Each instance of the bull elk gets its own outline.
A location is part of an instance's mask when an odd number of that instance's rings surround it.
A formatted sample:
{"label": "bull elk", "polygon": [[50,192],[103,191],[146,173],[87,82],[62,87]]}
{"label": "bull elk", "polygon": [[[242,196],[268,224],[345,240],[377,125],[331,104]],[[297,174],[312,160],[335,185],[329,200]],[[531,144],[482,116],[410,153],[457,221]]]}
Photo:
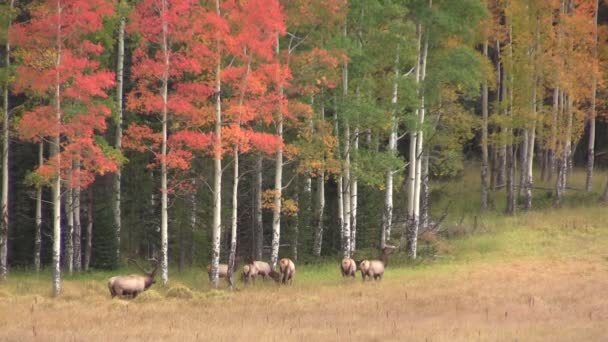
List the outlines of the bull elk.
{"label": "bull elk", "polygon": [[264,280],[269,276],[272,270],[271,266],[266,262],[260,261],[256,261],[250,260],[243,268],[243,276],[245,283],[249,283],[250,281],[254,282],[257,276],[262,276]]}
{"label": "bull elk", "polygon": [[359,268],[361,271],[363,282],[366,278],[377,280],[381,280],[383,276],[385,268],[388,266],[388,255],[396,248],[391,246],[387,246],[382,249],[382,253],[379,257],[380,260],[362,260],[359,265]]}
{"label": "bull elk", "polygon": [[340,266],[341,270],[341,273],[343,277],[351,277],[355,278],[356,273],[357,269],[357,265],[355,260],[347,257],[344,257],[341,262]]}
{"label": "bull elk", "polygon": [[151,259],[156,262],[154,269],[151,271],[145,271],[134,259],[129,259],[129,261],[134,263],[145,275],[134,274],[126,276],[116,276],[109,279],[108,286],[112,299],[116,296],[130,296],[134,298],[140,293],[146,290],[155,283],[155,275],[158,268],[158,261]]}

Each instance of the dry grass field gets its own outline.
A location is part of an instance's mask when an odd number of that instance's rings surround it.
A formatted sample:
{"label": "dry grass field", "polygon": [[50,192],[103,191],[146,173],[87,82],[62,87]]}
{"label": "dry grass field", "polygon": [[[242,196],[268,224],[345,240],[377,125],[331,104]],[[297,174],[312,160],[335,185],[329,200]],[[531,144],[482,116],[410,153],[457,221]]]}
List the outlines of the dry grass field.
{"label": "dry grass field", "polygon": [[337,260],[331,264],[300,266],[294,286],[281,287],[268,283],[246,288],[240,285],[237,291],[209,290],[205,275],[195,270],[186,275],[174,275],[168,289],[157,285],[133,301],[110,299],[105,283],[109,274],[99,273],[67,279],[64,283],[64,294],[58,298],[49,298],[50,275],[14,274],[10,280],[0,285],[0,341],[299,341],[565,341],[608,341],[608,214],[605,208],[549,210],[510,218],[490,217],[481,219],[477,232],[450,239],[435,258],[429,257],[415,265],[398,259],[388,270],[383,281],[376,283],[340,279]]}

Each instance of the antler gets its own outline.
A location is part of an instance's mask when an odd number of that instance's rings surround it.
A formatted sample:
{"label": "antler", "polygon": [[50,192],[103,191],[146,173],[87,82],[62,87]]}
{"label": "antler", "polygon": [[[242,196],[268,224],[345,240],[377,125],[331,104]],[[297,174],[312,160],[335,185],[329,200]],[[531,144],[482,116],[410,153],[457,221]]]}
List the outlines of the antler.
{"label": "antler", "polygon": [[145,273],[149,273],[138,264],[137,261],[131,258],[129,258],[128,261],[134,264],[143,272]]}
{"label": "antler", "polygon": [[153,275],[156,273],[156,272],[158,268],[159,264],[158,260],[156,258],[152,258],[147,260],[152,261],[156,262],[155,263],[155,266],[153,270],[151,271],[153,272],[148,272]]}

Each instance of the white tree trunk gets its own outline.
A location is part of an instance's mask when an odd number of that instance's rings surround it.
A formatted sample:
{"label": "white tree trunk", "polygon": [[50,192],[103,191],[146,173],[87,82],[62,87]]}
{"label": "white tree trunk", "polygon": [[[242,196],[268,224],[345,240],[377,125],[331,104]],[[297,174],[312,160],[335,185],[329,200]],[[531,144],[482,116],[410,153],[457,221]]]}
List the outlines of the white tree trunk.
{"label": "white tree trunk", "polygon": [[[82,255],[81,242],[81,226],[80,203],[81,193],[80,180],[79,173],[78,174],[77,183],[73,191],[73,209],[74,227],[73,242],[74,256],[73,261],[74,269],[77,273],[81,271],[82,260],[81,255]],[[80,161],[76,159],[75,164],[75,171],[79,172],[80,169]]]}
{"label": "white tree trunk", "polygon": [[533,91],[531,99],[531,108],[533,116],[532,126],[528,130],[527,137],[528,135],[528,141],[526,153],[526,163],[524,172],[525,172],[524,182],[523,186],[525,191],[525,209],[528,210],[532,208],[532,204],[533,192],[532,192],[534,180],[533,177],[533,171],[534,153],[536,133],[536,109],[537,93],[536,80],[534,80],[533,85]]}
{"label": "white tree trunk", "polygon": [[57,37],[56,49],[57,53],[56,65],[55,94],[55,123],[57,126],[57,132],[53,137],[50,148],[50,158],[56,158],[55,174],[52,184],[53,221],[53,295],[58,296],[61,292],[61,261],[60,257],[61,253],[61,194],[60,155],[60,145],[61,141],[60,137],[59,128],[61,125],[61,86],[60,68],[62,59],[61,38],[61,2],[58,1],[57,6],[58,24],[56,29]]}
{"label": "white tree trunk", "polygon": [[[68,187],[64,196],[65,204],[64,209],[67,221],[67,233],[65,239],[66,246],[65,247],[65,263],[64,267],[67,267],[69,275],[71,276],[73,272],[74,252],[73,244],[74,228],[73,201],[73,190],[69,181],[68,182]],[[68,179],[71,179],[71,172],[68,176]]]}
{"label": "white tree trunk", "polygon": [[[9,108],[9,78],[7,77],[4,86],[3,128],[2,160],[2,190],[0,202],[0,207],[2,218],[0,224],[0,280],[5,280],[8,272],[7,258],[8,252],[8,241],[9,219],[8,204],[9,182],[9,167],[8,163],[9,159],[9,119],[10,115]],[[10,42],[7,36],[5,47],[5,64],[6,72],[9,73],[10,63]],[[11,12],[15,1],[11,0],[9,8]],[[10,16],[6,27],[10,29],[11,21]]]}
{"label": "white tree trunk", "polygon": [[323,235],[324,226],[323,223],[323,217],[325,205],[325,173],[322,169],[317,179],[317,192],[318,200],[316,218],[317,227],[316,228],[314,241],[313,248],[313,254],[318,257],[321,256],[322,249]]}
{"label": "white tree trunk", "polygon": [[[350,123],[347,117],[345,118],[344,133],[344,151],[343,158],[344,162],[343,167],[343,172],[342,186],[340,190],[342,193],[342,208],[343,212],[342,217],[343,221],[342,232],[342,249],[344,257],[349,257],[351,251],[350,212],[351,208],[350,179],[350,147]],[[342,70],[342,82],[343,98],[346,99],[348,95],[349,76],[348,63],[344,62]],[[347,25],[345,24],[343,33],[346,38],[347,35]]]}
{"label": "white tree trunk", "polygon": [[260,153],[257,158],[255,170],[255,174],[256,178],[255,183],[255,213],[256,238],[255,257],[256,260],[262,260],[263,248],[263,234],[264,236],[263,227],[263,216],[262,203],[263,181],[263,157]]}
{"label": "white tree trunk", "polygon": [[[416,192],[415,187],[416,189],[417,149],[417,141],[418,133],[417,129],[411,129],[410,134],[408,177],[408,199],[406,231],[407,239],[407,247],[409,258],[416,258],[416,243],[414,240],[414,231],[418,224],[418,218],[415,211],[416,203],[420,199],[415,196]],[[422,54],[422,28],[419,23],[416,28],[417,32],[417,58],[415,72],[415,80],[417,85],[420,85],[421,76]],[[420,108],[415,108],[415,115],[417,123],[419,122],[420,112]]]}
{"label": "white tree trunk", "polygon": [[[37,186],[36,193],[35,225],[35,232],[34,255],[34,261],[36,272],[40,272],[41,266],[41,256],[42,236],[41,232],[42,224],[42,186]],[[44,144],[42,140],[39,144],[38,159],[38,166],[42,166],[44,161],[43,158],[44,148]]]}
{"label": "white tree trunk", "polygon": [[[116,126],[115,147],[118,151],[122,151],[122,143],[123,105],[123,95],[124,79],[123,75],[124,65],[124,44],[125,22],[126,20],[123,16],[120,20],[118,43],[117,77],[116,99],[117,101],[117,116]],[[119,166],[113,180],[113,190],[114,194],[113,203],[113,216],[115,228],[116,240],[116,260],[120,261],[121,229],[122,225],[121,220],[121,169]]]}
{"label": "white tree trunk", "polygon": [[167,175],[167,165],[166,160],[167,154],[168,122],[168,88],[169,68],[168,23],[164,17],[168,9],[167,0],[161,0],[162,32],[162,49],[164,60],[164,67],[161,81],[162,83],[161,96],[163,101],[162,114],[162,126],[161,163],[161,258],[160,263],[161,273],[161,277],[163,285],[167,285],[169,279],[168,270],[168,198]]}
{"label": "white tree trunk", "polygon": [[[275,169],[274,200],[273,205],[272,233],[271,261],[272,267],[276,268],[279,252],[280,242],[281,218],[282,196],[282,184],[283,162],[283,149],[281,146],[276,154]],[[277,134],[283,143],[283,129],[284,119],[283,114],[279,109],[277,121]],[[280,52],[279,37],[277,33],[276,44],[276,54],[278,58]],[[284,90],[282,85],[279,85],[279,97],[282,102],[284,95]]]}
{"label": "white tree trunk", "polygon": [[[218,287],[219,283],[218,272],[220,253],[221,223],[221,200],[222,156],[221,148],[222,142],[222,134],[221,130],[222,126],[221,88],[221,60],[220,43],[218,40],[217,45],[216,73],[215,96],[216,103],[215,124],[215,134],[216,136],[214,150],[214,178],[213,193],[214,199],[213,216],[212,241],[211,281],[214,287]],[[220,1],[216,0],[216,13],[220,17]]]}
{"label": "white tree trunk", "polygon": [[[382,219],[382,223],[380,243],[380,247],[384,248],[387,240],[391,238],[393,209],[393,196],[394,186],[393,182],[394,177],[392,168],[389,168],[386,173],[384,207]],[[395,78],[393,85],[393,93],[391,103],[392,107],[391,116],[391,130],[388,143],[388,148],[389,152],[393,157],[396,153],[397,133],[397,120],[398,84],[400,74],[399,70],[400,52],[400,48],[398,45],[396,55],[394,68]]]}
{"label": "white tree trunk", "polygon": [[239,151],[238,146],[234,146],[234,173],[233,180],[232,203],[231,231],[231,239],[228,266],[228,282],[231,289],[233,288],[234,284],[234,275],[233,273],[236,255],[237,235],[238,204],[238,195],[239,173]]}
{"label": "white tree trunk", "polygon": [[596,130],[596,106],[597,84],[597,77],[596,73],[598,72],[597,68],[598,62],[598,22],[599,0],[596,0],[596,3],[594,15],[594,34],[593,57],[593,64],[594,68],[592,78],[592,89],[591,106],[589,116],[589,138],[587,150],[586,181],[586,191],[589,192],[592,190],[592,183],[594,164],[594,156],[595,152],[594,150]]}

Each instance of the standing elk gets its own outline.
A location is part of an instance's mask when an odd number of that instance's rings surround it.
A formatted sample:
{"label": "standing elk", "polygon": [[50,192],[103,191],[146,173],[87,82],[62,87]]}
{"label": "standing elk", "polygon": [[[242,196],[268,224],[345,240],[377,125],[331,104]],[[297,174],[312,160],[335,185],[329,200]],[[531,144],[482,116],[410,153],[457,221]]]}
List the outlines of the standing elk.
{"label": "standing elk", "polygon": [[388,255],[396,248],[392,246],[387,246],[382,249],[382,253],[379,257],[380,260],[362,260],[359,265],[359,269],[361,270],[362,278],[363,282],[366,278],[377,280],[381,280],[383,276],[385,268],[388,266]]}
{"label": "standing elk", "polygon": [[112,299],[116,296],[130,296],[134,298],[140,293],[146,290],[155,283],[155,275],[158,268],[158,263],[155,259],[151,260],[156,262],[154,269],[151,271],[145,271],[134,259],[129,259],[129,261],[134,263],[145,275],[134,274],[126,276],[116,276],[109,279],[108,286]]}
{"label": "standing elk", "polygon": [[[228,265],[226,264],[219,264],[218,267],[218,278],[228,278]],[[207,264],[207,271],[210,283],[212,280],[211,264]],[[237,256],[235,259],[233,271],[237,269],[240,262],[240,257]]]}
{"label": "standing elk", "polygon": [[278,272],[271,268],[270,272],[269,272],[268,276],[273,279],[276,283],[289,284],[291,285],[293,282],[293,278],[295,274],[295,265],[291,259],[287,258],[284,258],[279,261],[279,272]]}
{"label": "standing elk", "polygon": [[357,265],[354,259],[349,258],[345,256],[342,260],[340,265],[342,276],[345,277],[351,276],[351,277],[355,278],[356,273],[357,269]]}
{"label": "standing elk", "polygon": [[293,278],[296,272],[295,265],[291,259],[287,258],[282,258],[279,263],[280,271],[281,276],[280,279],[283,284],[287,284],[288,283],[291,285],[293,282]]}

